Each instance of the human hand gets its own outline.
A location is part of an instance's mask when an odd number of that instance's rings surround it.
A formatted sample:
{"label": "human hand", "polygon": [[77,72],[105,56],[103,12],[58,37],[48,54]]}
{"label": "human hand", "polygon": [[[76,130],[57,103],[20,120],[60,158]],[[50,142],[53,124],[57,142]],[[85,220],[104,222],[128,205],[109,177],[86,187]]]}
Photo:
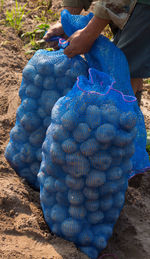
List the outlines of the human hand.
{"label": "human hand", "polygon": [[102,19],[95,16],[90,20],[90,21],[86,27],[82,29],[77,31],[69,37],[70,38],[66,41],[70,43],[68,47],[64,50],[64,54],[65,54],[70,58],[74,57],[75,55],[84,54],[88,52],[94,43],[97,38],[98,38],[102,31],[109,22],[109,20]]}
{"label": "human hand", "polygon": [[65,49],[64,50],[64,54],[71,58],[77,55],[84,54],[88,52],[92,46],[95,40],[95,38],[90,36],[86,31],[85,29],[82,29],[75,32],[75,33],[71,35],[66,42],[69,42],[69,46]]}
{"label": "human hand", "polygon": [[[50,28],[47,32],[45,36],[43,38],[44,40],[49,42],[50,46],[51,47],[55,49],[58,49],[58,41],[54,41],[50,42],[49,39],[54,36],[60,36],[62,38],[66,39],[68,38],[66,34],[65,34],[62,26],[60,21],[57,22],[57,23],[50,27]],[[72,14],[75,15],[80,14],[83,8],[81,7],[78,8],[74,7],[63,7],[66,9]]]}
{"label": "human hand", "polygon": [[45,36],[43,38],[44,40],[49,42],[50,47],[55,48],[53,49],[58,49],[58,41],[54,41],[50,42],[49,39],[54,36],[60,36],[62,38],[67,39],[67,37],[64,32],[63,28],[60,22],[57,22],[57,23],[50,27],[50,28],[47,32]]}

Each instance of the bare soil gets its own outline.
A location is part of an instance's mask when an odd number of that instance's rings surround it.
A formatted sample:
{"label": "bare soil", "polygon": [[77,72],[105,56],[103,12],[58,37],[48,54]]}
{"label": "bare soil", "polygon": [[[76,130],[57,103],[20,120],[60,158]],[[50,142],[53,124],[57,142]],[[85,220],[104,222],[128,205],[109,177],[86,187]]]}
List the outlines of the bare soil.
{"label": "bare soil", "polygon": [[[76,248],[74,244],[66,241],[56,236],[50,232],[44,220],[40,204],[39,193],[35,191],[11,169],[4,157],[5,148],[9,140],[9,133],[15,122],[16,110],[20,103],[18,92],[22,78],[22,71],[28,59],[23,48],[24,43],[12,28],[0,24],[0,258],[7,259],[19,258],[36,259],[84,259],[88,258]],[[130,181],[128,190],[126,196],[126,201],[119,219],[115,227],[113,235],[108,244],[103,254],[115,254],[118,259],[150,259],[150,174],[146,173],[141,176],[137,176]],[[146,127],[150,129],[150,85],[145,84],[142,96],[142,110],[144,114]],[[24,29],[29,28],[30,23],[32,28],[35,22],[29,17],[30,21],[25,21]],[[54,1],[54,11],[61,9],[60,1]],[[13,1],[7,1],[7,5],[11,5]],[[113,258],[108,256],[105,258]]]}

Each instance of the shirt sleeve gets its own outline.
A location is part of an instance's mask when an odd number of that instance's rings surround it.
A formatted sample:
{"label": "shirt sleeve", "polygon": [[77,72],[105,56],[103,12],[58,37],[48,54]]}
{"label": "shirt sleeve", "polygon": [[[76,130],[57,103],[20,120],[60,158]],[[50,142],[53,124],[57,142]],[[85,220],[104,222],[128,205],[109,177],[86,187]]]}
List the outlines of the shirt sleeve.
{"label": "shirt sleeve", "polygon": [[121,29],[123,28],[129,17],[134,8],[137,1],[135,0],[114,0],[116,1],[110,0],[99,0],[101,1],[97,1],[95,5],[94,12],[95,16],[100,18],[109,20],[114,24]]}
{"label": "shirt sleeve", "polygon": [[80,0],[63,0],[63,6],[72,7],[81,7],[85,9],[86,10],[89,8],[93,0],[82,0],[84,1]]}

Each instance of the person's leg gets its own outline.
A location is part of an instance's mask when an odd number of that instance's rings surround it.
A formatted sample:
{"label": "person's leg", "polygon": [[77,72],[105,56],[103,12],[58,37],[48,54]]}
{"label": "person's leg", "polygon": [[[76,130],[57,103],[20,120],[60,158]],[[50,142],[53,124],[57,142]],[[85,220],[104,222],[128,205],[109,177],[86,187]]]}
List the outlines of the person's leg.
{"label": "person's leg", "polygon": [[133,12],[123,30],[118,30],[114,38],[114,44],[123,51],[127,59],[129,66],[131,78],[131,84],[134,92],[138,100],[139,100],[140,97],[142,92],[143,86],[143,78],[147,78],[150,77],[150,44],[149,46],[150,36],[149,32],[150,30],[150,5],[138,4],[137,4]]}
{"label": "person's leg", "polygon": [[143,79],[141,78],[131,78],[131,84],[135,95],[137,99],[138,104],[140,107],[142,94],[143,86]]}
{"label": "person's leg", "polygon": [[141,78],[131,78],[131,84],[135,95],[137,92],[141,92],[143,89],[143,79]]}

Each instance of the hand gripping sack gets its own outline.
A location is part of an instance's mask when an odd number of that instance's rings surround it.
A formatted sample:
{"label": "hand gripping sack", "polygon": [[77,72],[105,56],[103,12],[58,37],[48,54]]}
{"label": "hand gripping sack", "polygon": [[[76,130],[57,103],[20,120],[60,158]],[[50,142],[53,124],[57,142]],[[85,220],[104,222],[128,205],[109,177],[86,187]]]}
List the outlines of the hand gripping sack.
{"label": "hand gripping sack", "polygon": [[[91,49],[85,56],[88,63],[89,67],[95,68],[106,73],[112,77],[115,81],[114,88],[120,91],[125,95],[134,95],[132,87],[130,81],[130,75],[127,61],[122,51],[116,47],[113,43],[103,36],[100,36],[95,42]],[[145,126],[144,117],[140,108],[137,102],[134,102],[133,107],[134,105],[134,109],[137,119],[137,130],[138,132],[135,141],[136,150],[132,158],[133,166],[132,172],[129,176],[129,179],[135,175],[140,173],[144,173],[146,171],[150,169],[150,163],[148,154],[146,150],[146,135],[147,137]],[[66,9],[62,13],[62,22],[65,33],[69,36],[75,32],[76,30],[84,28],[88,23],[92,17],[92,12],[88,16],[76,15],[71,15]]]}
{"label": "hand gripping sack", "polygon": [[124,203],[126,190],[128,186],[128,178],[133,166],[131,158],[135,151],[134,141],[137,133],[136,122],[137,119],[134,110],[135,97],[123,95],[120,91],[113,89],[114,80],[108,75],[95,69],[89,69],[89,81],[85,76],[80,76],[73,88],[68,94],[57,101],[52,110],[51,123],[47,130],[46,137],[42,147],[42,160],[40,170],[38,176],[40,184],[40,199],[45,219],[52,232],[70,241],[72,241],[86,254],[91,258],[95,259],[98,255],[106,246],[108,240],[112,234],[114,225],[118,218]]}
{"label": "hand gripping sack", "polygon": [[62,48],[58,51],[54,51],[50,52],[45,50],[40,50],[35,53],[23,70],[23,77],[19,93],[21,100],[21,104],[18,109],[16,115],[16,123],[10,133],[10,140],[5,152],[6,159],[14,170],[22,177],[23,177],[35,188],[39,188],[39,184],[37,180],[37,174],[39,170],[41,161],[41,149],[45,136],[46,130],[51,121],[51,110],[56,101],[70,90],[79,75],[87,75],[88,68],[86,63],[80,56],[70,59],[63,53],[63,43],[61,43]]}

